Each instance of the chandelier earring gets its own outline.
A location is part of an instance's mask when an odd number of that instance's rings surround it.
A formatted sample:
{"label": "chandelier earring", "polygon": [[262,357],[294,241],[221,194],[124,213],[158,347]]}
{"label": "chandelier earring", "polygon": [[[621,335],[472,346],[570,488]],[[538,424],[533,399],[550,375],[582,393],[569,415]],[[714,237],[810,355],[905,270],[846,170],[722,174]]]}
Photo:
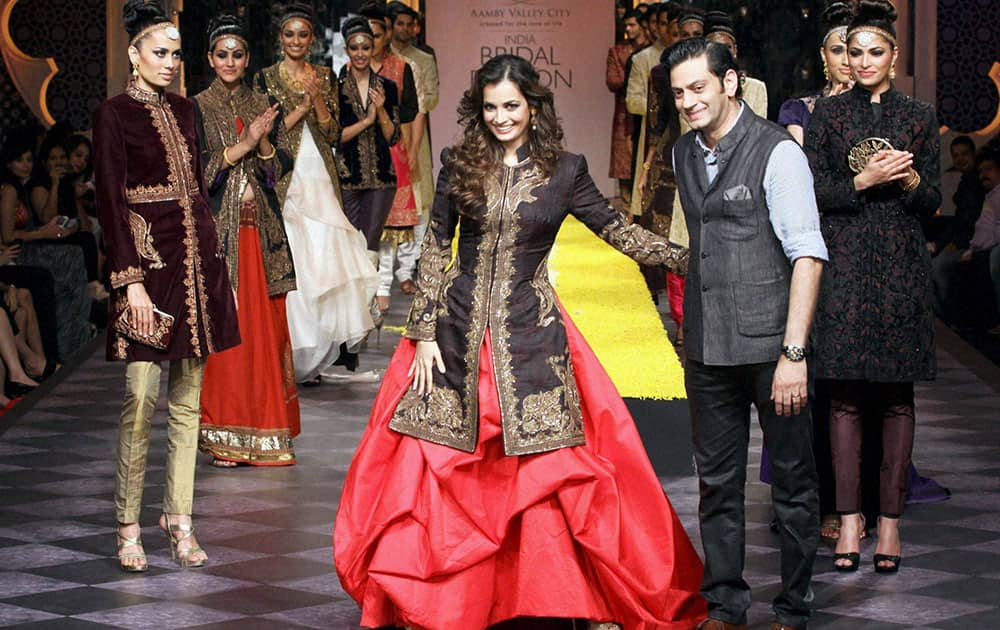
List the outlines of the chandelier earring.
{"label": "chandelier earring", "polygon": [[132,74],[133,78],[138,78],[139,76],[139,71],[138,64],[133,62],[132,71],[131,75]]}
{"label": "chandelier earring", "polygon": [[829,82],[831,78],[827,61],[824,58],[823,63],[823,74],[827,82]]}
{"label": "chandelier earring", "polygon": [[896,70],[895,63],[894,61],[890,68],[889,75],[890,80],[895,80],[896,78]]}

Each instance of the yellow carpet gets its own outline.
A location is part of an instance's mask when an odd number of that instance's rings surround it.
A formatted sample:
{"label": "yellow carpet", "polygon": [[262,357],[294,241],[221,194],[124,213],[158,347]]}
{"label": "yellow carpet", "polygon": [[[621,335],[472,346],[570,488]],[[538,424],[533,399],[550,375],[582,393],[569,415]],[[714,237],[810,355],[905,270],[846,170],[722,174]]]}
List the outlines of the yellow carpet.
{"label": "yellow carpet", "polygon": [[649,294],[643,277],[636,263],[606,244],[576,219],[569,217],[563,224],[550,257],[549,266],[553,284],[563,305],[592,348],[623,397],[655,399],[686,398],[682,367]]}

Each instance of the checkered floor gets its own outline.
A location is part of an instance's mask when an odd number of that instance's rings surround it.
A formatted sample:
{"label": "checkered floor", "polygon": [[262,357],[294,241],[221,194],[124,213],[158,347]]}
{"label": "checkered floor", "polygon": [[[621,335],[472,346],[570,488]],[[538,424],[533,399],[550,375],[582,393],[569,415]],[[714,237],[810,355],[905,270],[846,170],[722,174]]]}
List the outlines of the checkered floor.
{"label": "checkered floor", "polygon": [[[0,421],[0,507],[0,626],[34,628],[357,628],[359,609],[341,590],[332,567],[331,528],[343,479],[365,422],[377,384],[332,385],[302,390],[303,433],[296,441],[298,466],[218,470],[199,459],[195,522],[211,560],[205,569],[180,571],[170,560],[167,542],[155,527],[162,491],[164,428],[162,403],[153,437],[142,521],[152,569],[144,575],[123,575],[115,563],[112,506],[113,453],[123,380],[122,365],[105,363],[99,348],[87,360]],[[868,564],[855,575],[832,573],[829,548],[816,561],[813,628],[1000,628],[1000,371],[980,359],[952,335],[942,335],[939,380],[918,387],[918,425],[915,461],[920,471],[952,489],[954,496],[946,503],[911,507],[904,520],[904,565],[899,575],[875,577]],[[777,539],[766,526],[770,517],[766,487],[754,482],[750,488],[747,576],[754,588],[751,625],[764,628],[771,620],[769,603],[779,585]],[[690,477],[662,480],[690,535],[697,541],[697,480]],[[398,336],[387,332],[362,355],[362,369],[384,367]],[[398,323],[405,313],[398,304],[389,319]],[[873,542],[861,548],[869,563]],[[754,461],[759,455],[759,434],[753,444]]]}

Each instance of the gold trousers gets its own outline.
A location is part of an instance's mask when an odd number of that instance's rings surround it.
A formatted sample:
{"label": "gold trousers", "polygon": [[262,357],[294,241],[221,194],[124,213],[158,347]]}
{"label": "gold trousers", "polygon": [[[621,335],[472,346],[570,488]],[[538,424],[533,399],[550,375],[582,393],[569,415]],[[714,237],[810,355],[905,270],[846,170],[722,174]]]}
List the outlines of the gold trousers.
{"label": "gold trousers", "polygon": [[[138,521],[141,508],[151,423],[159,393],[161,369],[159,363],[139,361],[128,362],[126,373],[126,389],[120,420],[115,501],[115,509],[118,522],[128,524]],[[200,399],[204,359],[194,358],[171,361],[169,367],[166,481],[163,502],[163,511],[169,514],[191,514],[200,416]]]}

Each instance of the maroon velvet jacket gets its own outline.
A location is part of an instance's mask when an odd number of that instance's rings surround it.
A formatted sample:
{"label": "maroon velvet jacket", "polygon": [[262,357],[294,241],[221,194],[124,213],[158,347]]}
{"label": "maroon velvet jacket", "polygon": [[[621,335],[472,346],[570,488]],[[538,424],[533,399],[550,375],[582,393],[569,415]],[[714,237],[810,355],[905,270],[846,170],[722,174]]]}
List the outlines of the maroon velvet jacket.
{"label": "maroon velvet jacket", "polygon": [[109,304],[110,318],[116,318],[127,306],[126,285],[141,281],[157,308],[175,317],[170,346],[164,352],[126,339],[108,326],[107,360],[158,361],[200,357],[237,345],[240,340],[234,300],[204,185],[193,102],[174,93],[149,93],[132,85],[126,93],[104,101],[94,113],[93,151],[98,214],[103,231],[113,291]]}

